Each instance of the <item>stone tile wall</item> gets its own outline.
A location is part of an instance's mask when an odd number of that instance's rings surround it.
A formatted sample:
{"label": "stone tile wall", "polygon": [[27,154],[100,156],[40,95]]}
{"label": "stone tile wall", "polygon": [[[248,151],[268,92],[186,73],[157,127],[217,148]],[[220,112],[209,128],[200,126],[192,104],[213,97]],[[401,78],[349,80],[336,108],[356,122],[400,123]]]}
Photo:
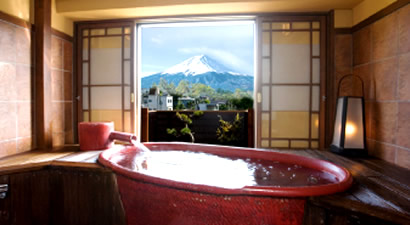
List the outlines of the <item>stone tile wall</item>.
{"label": "stone tile wall", "polygon": [[27,151],[33,148],[32,140],[35,139],[32,132],[32,117],[33,99],[31,82],[32,78],[31,49],[31,33],[29,29],[11,23],[4,20],[0,20],[0,119],[0,157]]}
{"label": "stone tile wall", "polygon": [[[409,4],[352,34],[340,34],[335,36],[335,87],[343,74],[352,73],[361,77],[365,83],[365,100],[367,139],[369,154],[410,169],[410,22],[410,6]],[[342,83],[342,94],[361,95],[358,82],[352,79]]]}
{"label": "stone tile wall", "polygon": [[73,135],[73,100],[72,96],[73,90],[72,75],[73,61],[72,63],[73,53],[73,46],[72,42],[53,34],[52,39],[51,66],[52,102],[53,117],[52,118],[52,140],[53,146],[61,146],[65,144],[72,144],[74,140]]}
{"label": "stone tile wall", "polygon": [[[19,20],[5,14],[2,18],[12,18],[11,21],[0,19],[0,129],[0,157],[11,155],[31,150],[35,148],[35,131],[34,94],[34,73],[32,55],[32,33],[30,29],[12,23],[12,21]],[[52,54],[51,58],[52,70],[51,74],[52,96],[52,136],[53,146],[60,146],[66,144],[70,144],[74,142],[73,131],[73,100],[72,95],[73,91],[72,72],[73,45],[72,41],[65,38],[59,37],[62,35],[52,35]]]}

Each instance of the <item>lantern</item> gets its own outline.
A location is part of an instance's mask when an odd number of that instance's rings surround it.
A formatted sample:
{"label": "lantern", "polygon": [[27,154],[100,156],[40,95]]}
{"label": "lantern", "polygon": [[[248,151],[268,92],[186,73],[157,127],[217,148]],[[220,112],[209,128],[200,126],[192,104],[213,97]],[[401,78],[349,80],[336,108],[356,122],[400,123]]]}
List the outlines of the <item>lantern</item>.
{"label": "lantern", "polygon": [[[365,140],[366,135],[365,130],[364,98],[363,96],[364,90],[364,84],[362,79],[355,75],[349,74],[344,76],[340,79],[339,84],[337,95],[338,96],[334,129],[333,140],[331,145],[330,150],[335,153],[348,156],[363,156],[367,155],[367,152]],[[361,81],[362,93],[362,97],[344,96],[339,96],[340,89],[341,83],[346,77],[350,77],[352,76],[357,78]]]}

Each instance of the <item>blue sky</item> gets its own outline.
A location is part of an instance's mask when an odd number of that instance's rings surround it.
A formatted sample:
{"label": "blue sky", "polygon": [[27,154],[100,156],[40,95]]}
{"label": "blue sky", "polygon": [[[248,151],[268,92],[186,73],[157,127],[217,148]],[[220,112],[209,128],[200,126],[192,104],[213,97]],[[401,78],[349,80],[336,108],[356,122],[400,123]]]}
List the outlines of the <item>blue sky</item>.
{"label": "blue sky", "polygon": [[254,47],[254,25],[253,21],[243,21],[239,22],[218,22],[171,24],[143,25],[141,28],[141,68],[142,76],[160,72],[193,56],[204,54],[212,58],[236,72],[253,75]]}

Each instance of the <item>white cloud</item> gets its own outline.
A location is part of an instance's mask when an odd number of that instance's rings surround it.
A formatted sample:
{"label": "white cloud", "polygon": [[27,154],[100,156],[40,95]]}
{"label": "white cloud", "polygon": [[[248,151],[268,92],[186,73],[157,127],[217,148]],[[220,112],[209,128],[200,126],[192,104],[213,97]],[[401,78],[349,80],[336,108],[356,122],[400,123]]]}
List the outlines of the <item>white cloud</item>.
{"label": "white cloud", "polygon": [[152,37],[151,40],[152,42],[159,45],[163,44],[164,41],[159,37]]}
{"label": "white cloud", "polygon": [[224,65],[238,72],[247,73],[251,73],[248,71],[252,71],[252,66],[251,66],[253,62],[248,62],[241,59],[235,55],[230,52],[222,50],[217,49],[213,49],[205,47],[198,47],[194,48],[182,48],[178,49],[178,52],[185,54],[194,54],[196,55],[203,54],[207,55],[216,60],[221,62]]}

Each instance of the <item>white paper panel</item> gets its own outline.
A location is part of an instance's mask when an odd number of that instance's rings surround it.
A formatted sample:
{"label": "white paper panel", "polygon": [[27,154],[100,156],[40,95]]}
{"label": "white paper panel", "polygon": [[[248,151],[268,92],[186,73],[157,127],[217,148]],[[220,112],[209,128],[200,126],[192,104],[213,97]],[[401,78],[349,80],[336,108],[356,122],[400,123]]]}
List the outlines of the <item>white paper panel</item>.
{"label": "white paper panel", "polygon": [[129,35],[125,35],[124,38],[124,59],[130,59],[130,37]]}
{"label": "white paper panel", "polygon": [[292,25],[292,29],[310,29],[310,22],[293,22]]}
{"label": "white paper panel", "polygon": [[312,111],[319,111],[320,105],[320,87],[318,86],[313,86],[312,89]]}
{"label": "white paper panel", "polygon": [[130,83],[131,85],[131,81],[130,66],[130,61],[124,61],[123,67],[124,69],[124,83],[129,85]]}
{"label": "white paper panel", "polygon": [[316,84],[320,83],[320,59],[316,58],[313,58],[312,61],[312,82]]}
{"label": "white paper panel", "polygon": [[309,86],[274,86],[272,89],[272,111],[309,111]]}
{"label": "white paper panel", "polygon": [[100,110],[121,109],[121,98],[122,100],[121,91],[121,87],[92,87],[91,90],[91,109],[94,110]]}
{"label": "white paper panel", "polygon": [[262,58],[262,83],[264,84],[268,84],[270,81],[270,59],[268,59],[264,58],[263,60]]}
{"label": "white paper panel", "polygon": [[83,47],[82,60],[88,60],[88,38],[84,38],[83,41]]}
{"label": "white paper panel", "polygon": [[82,91],[82,100],[83,110],[88,110],[88,88],[84,87]]}
{"label": "white paper panel", "polygon": [[130,110],[130,87],[124,87],[124,104],[125,110]]}
{"label": "white paper panel", "polygon": [[270,32],[263,32],[262,35],[262,56],[270,56]]}
{"label": "white paper panel", "polygon": [[108,28],[107,30],[107,34],[110,35],[121,35],[122,33],[122,29],[121,27],[119,28]]}
{"label": "white paper panel", "polygon": [[89,76],[88,75],[88,63],[83,63],[82,68],[82,83],[83,85],[87,85],[88,83]]}
{"label": "white paper panel", "polygon": [[309,32],[273,32],[272,43],[272,75],[273,83],[310,83],[310,48],[309,41],[310,39]]}
{"label": "white paper panel", "polygon": [[121,84],[121,37],[105,37],[103,38],[92,38],[91,45],[91,84]]}
{"label": "white paper panel", "polygon": [[319,56],[320,54],[320,47],[319,42],[320,44],[320,39],[319,32],[312,32],[312,55],[315,56]]}
{"label": "white paper panel", "polygon": [[267,86],[263,86],[262,89],[262,110],[264,111],[268,111],[269,109],[269,87]]}

